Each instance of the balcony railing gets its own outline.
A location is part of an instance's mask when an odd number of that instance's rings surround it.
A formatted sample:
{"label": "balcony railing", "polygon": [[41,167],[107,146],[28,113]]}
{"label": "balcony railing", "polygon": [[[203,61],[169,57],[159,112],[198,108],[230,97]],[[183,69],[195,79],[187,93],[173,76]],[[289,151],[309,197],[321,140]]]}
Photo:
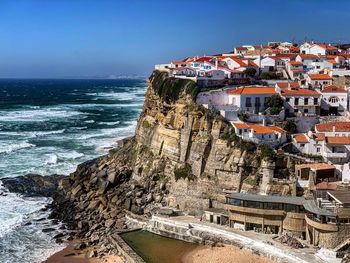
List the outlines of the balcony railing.
{"label": "balcony railing", "polygon": [[338,231],[338,226],[336,224],[328,223],[324,223],[317,221],[317,219],[312,217],[312,216],[305,215],[305,219],[307,224],[317,229],[325,231],[329,231],[334,232]]}
{"label": "balcony railing", "polygon": [[329,158],[345,158],[347,157],[347,153],[339,152],[326,152],[322,155],[324,155],[324,157]]}

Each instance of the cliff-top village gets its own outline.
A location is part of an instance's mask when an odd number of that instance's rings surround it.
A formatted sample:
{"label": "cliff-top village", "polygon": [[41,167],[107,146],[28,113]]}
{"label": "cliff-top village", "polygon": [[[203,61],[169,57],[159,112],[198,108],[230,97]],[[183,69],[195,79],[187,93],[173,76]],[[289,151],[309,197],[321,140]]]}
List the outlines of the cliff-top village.
{"label": "cliff-top village", "polygon": [[[216,55],[195,56],[154,66],[157,71],[165,71],[174,78],[194,80],[200,89],[196,99],[197,104],[220,113],[232,125],[235,136],[244,141],[267,146],[275,152],[295,160],[292,168],[296,173],[292,176],[275,172],[275,165],[268,162],[263,167],[259,193],[225,191],[226,202],[212,202],[206,210],[203,219],[212,223],[246,231],[251,230],[268,234],[288,234],[288,238],[299,240],[302,244],[321,247],[335,263],[350,244],[350,108],[350,45],[306,42],[299,45],[287,42],[270,42],[265,45],[245,45],[234,48],[232,52]],[[272,182],[281,185],[288,184],[293,186],[290,195],[272,194],[267,189]]]}

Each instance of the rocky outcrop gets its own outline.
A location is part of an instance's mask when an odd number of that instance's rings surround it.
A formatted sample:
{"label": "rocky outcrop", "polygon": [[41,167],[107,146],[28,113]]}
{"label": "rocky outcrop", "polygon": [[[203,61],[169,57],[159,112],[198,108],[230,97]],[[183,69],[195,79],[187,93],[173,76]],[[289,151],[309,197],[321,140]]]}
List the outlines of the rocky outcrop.
{"label": "rocky outcrop", "polygon": [[[154,72],[150,78],[143,108],[137,125],[135,137],[124,141],[122,147],[110,151],[108,155],[79,165],[76,171],[61,181],[54,197],[52,217],[61,219],[75,232],[77,237],[85,239],[88,245],[103,244],[101,254],[109,250],[105,237],[126,228],[124,215],[128,211],[147,217],[162,207],[167,206],[178,208],[192,214],[200,214],[203,209],[208,207],[211,200],[224,201],[223,189],[233,191],[248,191],[268,193],[271,188],[273,170],[285,169],[283,157],[273,156],[281,165],[269,164],[270,160],[266,160],[264,167],[260,167],[262,159],[271,159],[271,156],[264,156],[264,152],[255,144],[243,142],[233,135],[232,126],[219,114],[196,104],[195,99],[198,89],[193,81],[169,78],[166,73]],[[289,176],[288,170],[284,170],[285,176]],[[275,186],[274,191],[278,191]]]}
{"label": "rocky outcrop", "polygon": [[5,187],[6,187],[8,191],[21,194],[28,197],[40,196],[47,197],[51,197],[58,186],[59,181],[65,176],[61,175],[57,175],[43,176],[35,174],[27,174],[29,175],[15,177],[1,178],[0,180]]}

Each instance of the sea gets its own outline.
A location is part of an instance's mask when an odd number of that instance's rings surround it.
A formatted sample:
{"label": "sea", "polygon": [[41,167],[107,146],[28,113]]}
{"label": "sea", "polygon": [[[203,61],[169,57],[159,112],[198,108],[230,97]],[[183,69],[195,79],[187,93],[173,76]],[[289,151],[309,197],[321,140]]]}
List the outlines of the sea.
{"label": "sea", "polygon": [[[12,177],[24,175],[31,173],[44,175],[61,174],[67,175],[75,170],[77,165],[85,161],[107,153],[110,148],[116,146],[116,142],[120,139],[134,134],[136,123],[142,107],[147,84],[145,79],[129,79],[85,80],[13,79],[0,79],[0,177]],[[61,224],[47,219],[49,212],[42,209],[50,202],[50,198],[30,198],[9,192],[0,184],[0,263],[41,262],[54,253],[62,249],[64,245],[54,243],[53,236],[60,232]],[[46,228],[54,228],[54,231],[42,232]]]}

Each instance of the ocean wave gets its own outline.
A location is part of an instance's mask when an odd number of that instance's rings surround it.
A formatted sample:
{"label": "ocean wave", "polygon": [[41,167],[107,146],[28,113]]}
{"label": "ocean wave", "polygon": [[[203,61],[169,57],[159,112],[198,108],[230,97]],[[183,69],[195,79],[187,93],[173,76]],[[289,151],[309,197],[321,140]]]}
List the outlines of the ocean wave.
{"label": "ocean wave", "polygon": [[62,130],[46,131],[40,131],[28,132],[29,136],[33,138],[33,137],[37,137],[56,134],[61,134],[65,132],[65,129],[60,129]]}
{"label": "ocean wave", "polygon": [[91,96],[93,96],[97,98],[102,98],[112,100],[126,101],[135,100],[140,100],[142,101],[144,99],[145,89],[140,89],[138,90],[135,89],[131,90],[125,90],[125,92],[102,92],[90,93],[86,93],[86,95]]}
{"label": "ocean wave", "polygon": [[48,157],[46,161],[45,160],[45,165],[49,165],[56,164],[58,161],[58,156],[55,154],[48,154],[47,157]]}
{"label": "ocean wave", "polygon": [[0,144],[0,153],[7,153],[7,154],[18,150],[28,148],[35,147],[36,145],[29,143],[27,141],[23,141],[19,143],[15,143],[7,144],[2,143],[3,145]]}
{"label": "ocean wave", "polygon": [[77,111],[58,109],[49,108],[49,109],[26,110],[8,111],[0,111],[0,122],[37,122],[49,120],[54,119],[68,118],[76,116],[83,114],[83,113]]}
{"label": "ocean wave", "polygon": [[99,124],[112,126],[115,125],[120,124],[120,121],[115,121],[117,122],[99,122]]}

